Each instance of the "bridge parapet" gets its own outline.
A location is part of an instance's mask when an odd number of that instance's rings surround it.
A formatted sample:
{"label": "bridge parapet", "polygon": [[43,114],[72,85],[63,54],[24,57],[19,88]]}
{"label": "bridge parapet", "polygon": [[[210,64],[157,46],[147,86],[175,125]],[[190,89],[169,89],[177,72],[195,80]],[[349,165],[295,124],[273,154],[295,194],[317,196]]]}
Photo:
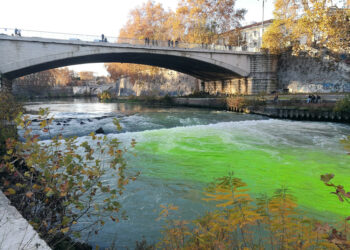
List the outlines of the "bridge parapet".
{"label": "bridge parapet", "polygon": [[[44,31],[26,30],[20,30],[20,37],[35,38],[43,38],[50,39],[65,40],[73,42],[90,42],[106,44],[113,44],[136,45],[140,46],[143,45],[151,47],[159,47],[163,48],[165,47],[177,49],[196,49],[212,51],[244,52],[251,52],[255,53],[260,52],[260,48],[255,47],[251,48],[249,47],[233,46],[216,44],[192,43],[188,43],[180,41],[168,41],[156,40],[152,39],[147,41],[144,39],[128,38],[120,37],[104,36],[105,42],[101,36],[96,35],[78,34],[67,33],[53,32]],[[16,29],[10,28],[0,28],[0,35],[16,36]]]}

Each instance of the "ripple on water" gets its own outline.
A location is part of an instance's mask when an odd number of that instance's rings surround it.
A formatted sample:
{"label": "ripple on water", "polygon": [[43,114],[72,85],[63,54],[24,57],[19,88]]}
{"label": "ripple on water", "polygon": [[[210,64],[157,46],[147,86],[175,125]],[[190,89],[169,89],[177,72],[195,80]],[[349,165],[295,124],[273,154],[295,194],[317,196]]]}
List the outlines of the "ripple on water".
{"label": "ripple on water", "polygon": [[[248,183],[253,195],[264,193],[270,194],[277,188],[286,185],[297,198],[301,208],[309,214],[317,217],[338,218],[347,214],[346,207],[329,194],[330,190],[319,180],[320,173],[336,173],[336,183],[347,183],[350,172],[349,165],[350,161],[339,141],[350,134],[350,127],[342,124],[268,119],[257,116],[194,109],[154,110],[149,109],[143,113],[141,108],[135,109],[129,108],[127,112],[120,112],[113,105],[90,107],[91,114],[82,112],[79,117],[72,117],[78,109],[73,107],[74,113],[66,107],[54,107],[60,119],[72,118],[66,127],[67,135],[81,132],[78,142],[90,139],[85,136],[100,125],[109,132],[108,138],[119,138],[126,146],[133,138],[138,142],[134,150],[136,157],[128,156],[129,171],[141,171],[141,175],[136,182],[129,185],[122,199],[123,208],[128,211],[129,219],[118,224],[108,224],[104,233],[91,240],[106,248],[115,236],[119,247],[134,247],[134,242],[145,236],[149,242],[155,242],[159,237],[162,224],[155,221],[160,210],[159,205],[172,203],[179,206],[179,214],[185,219],[192,219],[214,206],[201,200],[203,188],[215,178],[225,175],[231,171]],[[125,129],[119,134],[110,126],[113,116],[99,120],[94,118],[108,115],[118,116]],[[93,123],[79,124],[87,119],[92,119]],[[62,126],[57,126],[55,133],[59,133]],[[115,180],[105,179],[111,182]]]}

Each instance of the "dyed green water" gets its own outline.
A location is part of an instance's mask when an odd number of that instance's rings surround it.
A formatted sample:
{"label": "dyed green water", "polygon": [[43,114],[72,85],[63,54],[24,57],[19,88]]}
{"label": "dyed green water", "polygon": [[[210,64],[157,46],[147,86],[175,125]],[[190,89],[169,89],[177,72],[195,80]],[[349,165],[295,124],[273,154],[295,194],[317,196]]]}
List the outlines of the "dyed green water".
{"label": "dyed green water", "polygon": [[[139,155],[135,164],[143,170],[144,175],[159,178],[165,180],[183,180],[207,183],[232,171],[240,178],[247,182],[253,194],[265,193],[271,195],[274,190],[283,186],[288,188],[292,194],[296,196],[299,205],[311,215],[319,218],[325,216],[335,219],[349,214],[348,206],[340,203],[336,197],[329,194],[330,189],[324,186],[320,179],[320,175],[326,173],[334,173],[336,177],[335,182],[346,184],[349,180],[350,168],[350,158],[345,154],[337,138],[335,127],[331,124],[270,120],[265,121],[226,123],[218,124],[214,126],[201,126],[144,132],[137,147]],[[327,135],[327,126],[329,130]]]}
{"label": "dyed green water", "polygon": [[[180,207],[178,214],[185,219],[193,219],[216,206],[203,202],[203,190],[209,182],[232,171],[249,185],[252,195],[266,194],[271,195],[273,191],[284,186],[296,197],[301,209],[310,216],[328,221],[335,221],[349,215],[349,206],[340,202],[320,180],[320,174],[332,173],[336,175],[335,182],[347,185],[350,175],[350,160],[339,141],[350,134],[350,126],[332,123],[302,122],[267,119],[259,116],[243,115],[233,113],[194,109],[185,109],[146,108],[138,105],[101,104],[92,102],[84,103],[77,101],[65,103],[45,103],[63,123],[66,119],[68,125],[64,128],[63,133],[67,135],[77,134],[85,141],[85,135],[102,126],[111,138],[116,137],[127,143],[133,138],[138,142],[135,150],[137,157],[129,157],[129,171],[141,171],[141,175],[136,182],[129,185],[121,201],[130,218],[117,224],[109,223],[98,237],[91,239],[91,243],[106,247],[110,246],[115,237],[118,247],[134,247],[135,240],[141,240],[143,235],[150,243],[159,240],[162,224],[156,221],[161,205],[172,203]],[[112,125],[112,117],[118,117],[124,129],[122,133],[117,134]],[[62,126],[57,125],[56,130],[62,134]],[[43,104],[29,105],[33,109]],[[112,182],[115,180],[105,179]]]}

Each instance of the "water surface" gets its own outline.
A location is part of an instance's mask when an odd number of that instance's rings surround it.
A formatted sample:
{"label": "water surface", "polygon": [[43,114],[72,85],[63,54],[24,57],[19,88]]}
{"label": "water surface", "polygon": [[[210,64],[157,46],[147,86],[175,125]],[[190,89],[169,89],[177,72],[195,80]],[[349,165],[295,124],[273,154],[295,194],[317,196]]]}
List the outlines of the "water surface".
{"label": "water surface", "polygon": [[[203,109],[152,107],[136,104],[115,103],[111,104],[102,104],[94,100],[75,99],[63,101],[28,103],[27,109],[36,111],[40,107],[48,107],[57,119],[53,125],[53,134],[61,133],[65,136],[77,135],[81,141],[88,139],[87,134],[101,127],[107,133],[109,138],[118,138],[127,143],[132,139],[136,139],[137,145],[135,149],[136,157],[128,156],[129,171],[141,171],[140,177],[128,186],[121,202],[128,215],[129,219],[116,224],[110,222],[98,236],[90,239],[91,243],[106,247],[110,246],[114,239],[118,248],[128,247],[133,248],[136,240],[142,240],[143,235],[150,243],[159,240],[162,223],[156,220],[160,211],[160,205],[173,204],[179,207],[178,215],[185,219],[194,219],[205,211],[213,209],[214,205],[203,202],[203,188],[210,182],[233,171],[235,175],[247,182],[253,196],[264,193],[271,195],[276,188],[287,187],[297,199],[300,209],[312,217],[329,221],[333,221],[348,215],[348,205],[340,203],[335,196],[330,195],[330,190],[320,180],[320,174],[332,173],[336,175],[335,182],[344,184],[348,183],[350,172],[349,164],[350,160],[339,141],[350,134],[350,127],[344,124],[279,120],[259,116]],[[118,118],[123,128],[122,132],[117,132],[112,122],[114,117]],[[38,126],[38,122],[33,123],[34,131]]]}

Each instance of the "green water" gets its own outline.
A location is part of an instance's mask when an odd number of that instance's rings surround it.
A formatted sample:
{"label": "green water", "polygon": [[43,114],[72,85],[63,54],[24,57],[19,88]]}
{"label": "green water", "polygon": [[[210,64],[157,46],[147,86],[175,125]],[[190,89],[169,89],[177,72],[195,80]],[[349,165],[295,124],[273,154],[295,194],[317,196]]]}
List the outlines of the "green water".
{"label": "green water", "polygon": [[[247,183],[252,193],[256,195],[262,193],[270,195],[277,189],[286,186],[297,199],[300,207],[310,215],[321,219],[325,216],[329,219],[335,220],[350,213],[349,205],[340,203],[337,197],[329,194],[331,189],[326,187],[320,180],[320,174],[333,173],[337,176],[334,181],[345,185],[349,182],[350,164],[350,157],[345,154],[340,144],[331,137],[318,135],[320,141],[310,142],[305,141],[314,136],[315,132],[298,136],[305,138],[297,138],[298,134],[284,134],[288,131],[275,129],[274,133],[270,134],[274,126],[280,125],[286,129],[290,126],[299,127],[298,130],[304,130],[312,127],[313,123],[306,123],[272,120],[246,123],[246,128],[241,124],[219,124],[215,126],[191,127],[168,130],[150,131],[144,134],[137,147],[138,157],[134,164],[143,170],[143,174],[147,176],[156,177],[165,181],[170,180],[183,180],[196,182],[207,183],[232,171]],[[259,128],[259,133],[250,133]]]}
{"label": "green water", "polygon": [[[215,209],[215,205],[203,201],[203,189],[216,178],[226,175],[231,171],[249,185],[251,195],[267,194],[271,196],[276,189],[286,186],[296,198],[301,212],[311,217],[330,222],[337,221],[350,214],[349,205],[338,201],[336,196],[329,194],[332,190],[320,181],[320,174],[334,173],[336,177],[333,182],[345,185],[345,189],[350,189],[350,159],[340,143],[350,132],[350,126],[341,124],[268,119],[260,116],[248,115],[200,109],[180,108],[148,107],[126,104],[103,104],[92,101],[73,100],[73,101],[29,104],[27,108],[34,110],[43,105],[51,109],[58,121],[52,131],[66,135],[78,135],[80,140],[87,140],[86,135],[100,127],[104,129],[110,138],[118,138],[127,144],[133,138],[138,142],[135,149],[136,157],[129,155],[128,160],[128,169],[132,172],[141,171],[140,177],[134,182],[130,184],[121,200],[123,207],[128,213],[129,219],[116,224],[108,222],[99,236],[90,239],[90,243],[108,247],[115,238],[118,249],[126,247],[133,248],[136,240],[140,241],[143,235],[151,244],[159,239],[163,223],[155,221],[160,211],[160,205],[173,204],[179,207],[177,215],[184,219],[195,219],[206,211]],[[113,128],[112,121],[114,117],[118,118],[123,127],[123,131],[119,133]],[[104,181],[116,181],[108,178]],[[34,131],[37,124],[33,123]],[[64,123],[68,126],[58,125]]]}

